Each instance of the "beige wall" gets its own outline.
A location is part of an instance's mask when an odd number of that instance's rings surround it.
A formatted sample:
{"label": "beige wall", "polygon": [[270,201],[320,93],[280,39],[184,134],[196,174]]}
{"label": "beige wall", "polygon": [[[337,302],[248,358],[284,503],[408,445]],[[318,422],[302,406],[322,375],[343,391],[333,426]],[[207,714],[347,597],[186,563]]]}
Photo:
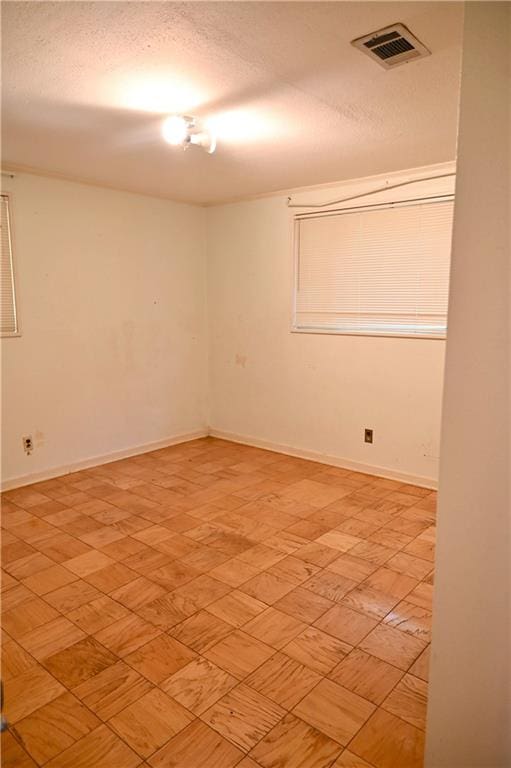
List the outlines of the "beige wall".
{"label": "beige wall", "polygon": [[[19,173],[7,186],[11,196],[22,337],[2,340],[3,426],[2,483],[6,486],[30,482],[87,462],[94,463],[188,434],[203,433],[209,426],[229,436],[434,486],[437,476],[444,341],[290,334],[293,271],[291,215],[283,195],[207,210],[151,198]],[[294,200],[320,200],[379,186],[382,182],[453,171],[453,164],[294,193]],[[453,178],[432,185],[421,181],[421,195],[452,190]],[[27,457],[22,450],[22,435],[33,435],[35,452]],[[375,429],[375,442],[371,447],[362,441],[364,426]],[[206,312],[209,304],[209,348]]]}
{"label": "beige wall", "polygon": [[[207,374],[206,370],[204,210],[152,198],[23,174],[3,185],[11,191],[17,283],[22,334],[19,338],[2,339],[3,419],[3,481],[50,472],[85,460],[139,447],[207,428]],[[34,454],[26,457],[22,447],[22,435],[32,434],[35,442]]]}
{"label": "beige wall", "polygon": [[[218,207],[209,210],[208,238],[210,363],[210,425],[216,433],[309,456],[432,485],[437,479],[444,352],[445,341],[437,340],[290,333],[293,283],[292,217],[284,195]],[[388,178],[391,182],[453,171],[453,164],[346,183],[337,187],[292,194],[297,202],[325,201],[381,186]],[[442,193],[453,190],[453,178],[404,188],[407,196]],[[374,443],[370,446],[363,441],[364,426],[374,428]],[[372,203],[396,198],[397,191],[371,198]]]}
{"label": "beige wall", "polygon": [[509,42],[511,38],[511,5],[507,3],[467,3],[466,12],[459,134],[458,174],[443,421],[439,506],[439,534],[435,596],[430,700],[427,735],[427,768],[509,768],[511,764],[510,590],[511,578],[509,471],[510,384],[509,377],[510,199],[509,195],[510,95]]}

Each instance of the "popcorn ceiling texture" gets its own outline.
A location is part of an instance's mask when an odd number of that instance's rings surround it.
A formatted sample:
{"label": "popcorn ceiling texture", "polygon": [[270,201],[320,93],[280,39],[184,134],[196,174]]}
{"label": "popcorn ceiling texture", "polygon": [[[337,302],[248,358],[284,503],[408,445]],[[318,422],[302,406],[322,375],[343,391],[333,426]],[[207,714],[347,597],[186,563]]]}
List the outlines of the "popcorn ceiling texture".
{"label": "popcorn ceiling texture", "polygon": [[[3,6],[3,164],[57,174],[102,185],[196,203],[213,203],[269,192],[452,160],[455,156],[456,122],[463,8],[461,3],[314,3],[231,2],[147,3],[29,3],[9,2]],[[397,21],[405,22],[434,55],[387,73],[349,44],[353,38]],[[166,146],[160,136],[161,117],[172,110],[220,119],[218,152],[211,157],[194,148],[185,153]]]}

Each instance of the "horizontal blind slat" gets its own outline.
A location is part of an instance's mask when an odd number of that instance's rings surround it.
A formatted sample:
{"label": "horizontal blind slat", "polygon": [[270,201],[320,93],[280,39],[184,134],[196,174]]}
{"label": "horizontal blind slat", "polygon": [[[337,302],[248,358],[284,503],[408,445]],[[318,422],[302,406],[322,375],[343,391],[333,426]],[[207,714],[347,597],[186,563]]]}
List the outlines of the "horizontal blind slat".
{"label": "horizontal blind slat", "polygon": [[298,267],[300,277],[296,295],[296,327],[302,329],[312,327],[316,330],[353,329],[382,331],[389,328],[426,335],[433,333],[444,334],[446,327],[453,205],[451,200],[432,203],[415,203],[405,206],[354,212],[347,216],[340,214],[298,220],[299,238]]}
{"label": "horizontal blind slat", "polygon": [[17,322],[12,255],[10,225],[9,198],[4,194],[0,196],[0,333],[5,334],[17,333]]}

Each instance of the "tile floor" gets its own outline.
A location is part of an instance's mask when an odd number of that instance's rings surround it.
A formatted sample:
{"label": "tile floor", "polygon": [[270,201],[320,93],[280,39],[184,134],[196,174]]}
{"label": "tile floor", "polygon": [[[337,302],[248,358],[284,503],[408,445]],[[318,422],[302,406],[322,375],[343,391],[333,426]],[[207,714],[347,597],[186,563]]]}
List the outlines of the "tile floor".
{"label": "tile floor", "polygon": [[3,673],[6,713],[10,727],[2,736],[4,768],[136,768],[330,768],[420,768],[423,752],[433,580],[435,493],[417,487],[214,439],[209,437],[4,493],[3,498],[2,587]]}

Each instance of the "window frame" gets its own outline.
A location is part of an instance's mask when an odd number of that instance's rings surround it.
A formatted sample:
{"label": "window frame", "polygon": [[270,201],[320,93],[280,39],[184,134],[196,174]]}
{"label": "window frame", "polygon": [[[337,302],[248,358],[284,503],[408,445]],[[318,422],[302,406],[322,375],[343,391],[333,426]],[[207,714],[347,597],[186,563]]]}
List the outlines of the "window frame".
{"label": "window frame", "polygon": [[321,211],[305,211],[292,215],[291,220],[292,252],[293,266],[292,291],[291,323],[290,332],[294,334],[382,338],[427,340],[436,341],[446,341],[448,328],[448,324],[445,333],[439,334],[399,333],[381,332],[366,330],[343,330],[323,328],[303,328],[297,327],[297,306],[300,257],[300,221],[305,219],[318,218],[359,211],[380,210],[384,208],[394,208],[409,204],[419,204],[429,201],[451,201],[455,204],[455,193],[452,191],[424,197],[414,197],[405,199],[350,206],[343,208],[327,208]]}
{"label": "window frame", "polygon": [[4,339],[22,337],[22,331],[20,321],[20,307],[19,294],[17,284],[18,272],[16,260],[16,252],[13,219],[13,199],[15,196],[11,190],[2,188],[0,194],[8,200],[9,243],[10,245],[10,254],[12,281],[14,309],[14,315],[16,323],[16,331],[0,331],[0,338]]}

